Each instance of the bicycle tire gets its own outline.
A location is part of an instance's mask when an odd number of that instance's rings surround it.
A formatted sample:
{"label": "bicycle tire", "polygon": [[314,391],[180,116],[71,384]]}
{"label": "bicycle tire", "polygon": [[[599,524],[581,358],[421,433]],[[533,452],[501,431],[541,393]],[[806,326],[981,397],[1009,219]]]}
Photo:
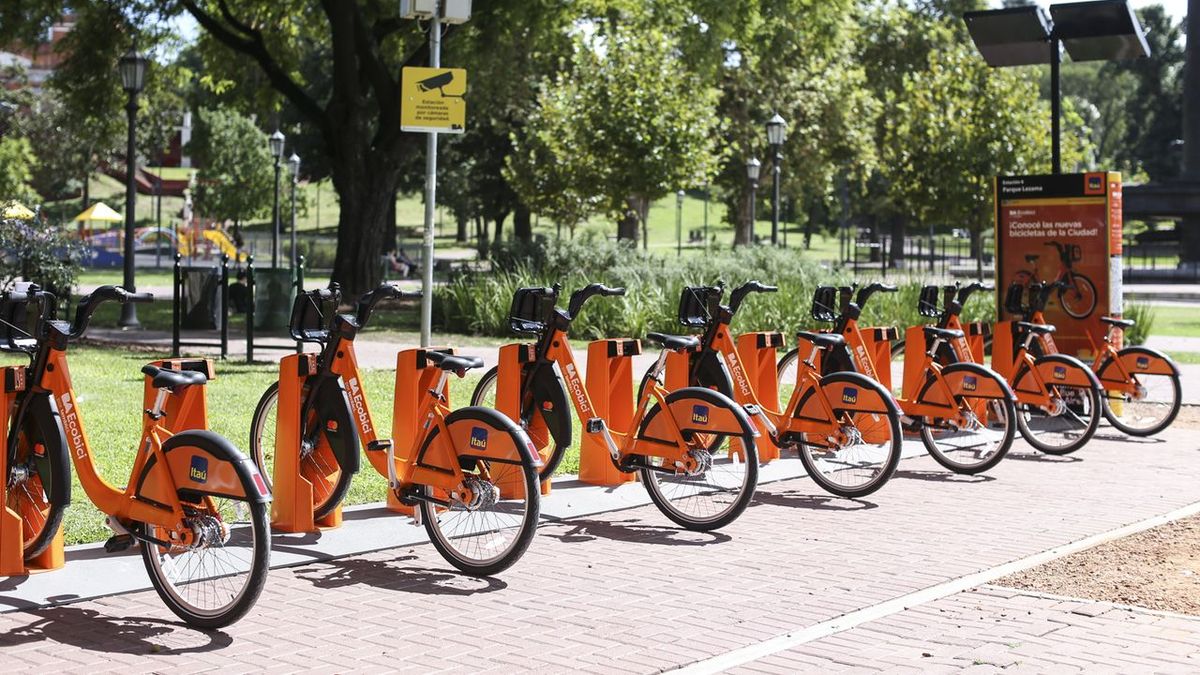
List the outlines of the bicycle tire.
{"label": "bicycle tire", "polygon": [[[975,398],[998,403],[1002,406],[1006,422],[1000,446],[985,461],[974,463],[966,463],[958,461],[944,453],[933,437],[933,432],[928,424],[922,424],[921,435],[922,441],[931,457],[945,468],[953,472],[968,475],[973,475],[989,470],[998,464],[1008,454],[1016,434],[1016,407],[1012,399],[1007,396],[999,399],[991,398],[960,396],[955,393],[959,406],[966,398]],[[993,371],[977,364],[969,363],[957,363],[945,367],[942,372],[944,376],[963,371],[971,372],[975,377],[993,380],[1002,391],[1009,391],[1007,383]],[[918,403],[922,402],[932,387],[937,383],[931,375],[926,380],[916,399]]]}
{"label": "bicycle tire", "polygon": [[[273,489],[274,453],[272,448],[269,457],[262,441],[264,432],[268,426],[273,424],[278,402],[278,382],[274,382],[267,389],[259,400],[252,418],[250,444],[251,458],[267,482],[269,488]],[[325,517],[341,504],[350,488],[353,472],[339,468],[336,478],[323,497],[319,497],[314,490],[313,518],[319,519]],[[316,420],[315,416],[310,416],[300,433],[302,438],[308,436],[313,425],[324,427],[325,420]],[[337,425],[341,428],[354,428],[348,418]],[[312,461],[310,454],[308,459],[302,459],[302,463]]]}
{"label": "bicycle tire", "polygon": [[[230,625],[244,616],[253,606],[261,594],[270,564],[271,537],[269,519],[269,501],[249,498],[244,500],[232,500],[247,511],[249,532],[253,538],[252,549],[246,581],[228,604],[212,611],[202,611],[184,598],[157,556],[167,554],[159,544],[144,539],[141,543],[142,560],[155,590],[169,610],[189,625],[208,630],[218,629]],[[177,451],[189,447],[199,448],[216,457],[224,457],[232,463],[245,462],[245,457],[226,440],[209,431],[184,431],[172,437],[164,446],[164,452],[169,447]],[[246,470],[237,472],[245,495],[259,495],[259,489]],[[199,504],[198,496],[206,496],[211,504],[217,499],[231,499],[220,495],[185,493],[181,491],[179,497],[183,503]],[[204,566],[173,565],[169,569],[185,572],[189,569],[212,569]],[[234,528],[230,528],[229,533],[221,542],[221,550],[233,539]],[[221,578],[228,579],[233,575],[223,574]],[[209,593],[203,593],[204,598],[214,597]],[[218,569],[231,569],[226,564]]]}
{"label": "bicycle tire", "polygon": [[[1057,296],[1061,306],[1066,314],[1076,319],[1084,319],[1091,315],[1095,310],[1097,299],[1097,292],[1094,284],[1088,277],[1076,273],[1072,273],[1072,287],[1069,289],[1060,287],[1057,291]],[[1078,290],[1076,286],[1080,281],[1089,291],[1090,302],[1084,310],[1073,308],[1067,301],[1066,296],[1067,290]]]}
{"label": "bicycle tire", "polygon": [[[820,384],[823,394],[837,412],[837,402],[841,397],[831,397],[823,393],[826,387],[840,384],[871,390],[885,401],[891,401],[887,415],[890,440],[886,456],[876,477],[869,482],[857,487],[849,487],[834,482],[827,477],[810,454],[811,444],[800,440],[800,458],[810,478],[825,491],[846,498],[861,498],[873,493],[883,487],[895,473],[902,455],[903,439],[899,420],[901,412],[896,408],[892,395],[879,383],[860,373],[842,371],[821,377]],[[810,389],[797,404],[797,411],[802,410],[806,400],[817,392]]]}
{"label": "bicycle tire", "polygon": [[[540,515],[540,498],[538,472],[535,467],[528,437],[516,423],[498,411],[483,407],[473,406],[452,411],[445,419],[446,429],[463,422],[489,427],[498,432],[508,434],[522,457],[518,472],[527,506],[518,526],[518,531],[512,542],[501,554],[482,561],[467,559],[450,541],[450,537],[439,528],[441,517],[453,512],[428,501],[421,501],[422,519],[432,544],[447,561],[462,572],[478,576],[491,576],[508,568],[525,553],[534,535]],[[434,427],[422,444],[417,456],[421,457],[440,435],[440,427]],[[498,516],[487,521],[486,526],[495,526]],[[433,491],[426,485],[426,496],[433,496]],[[462,527],[455,527],[454,533],[462,533]],[[497,466],[514,466],[493,463],[489,468]]]}
{"label": "bicycle tire", "polygon": [[[32,395],[19,408],[8,439],[7,458],[8,475],[3,478],[8,486],[6,507],[21,516],[23,541],[22,549],[23,559],[29,560],[41,554],[51,544],[61,527],[63,517],[70,502],[70,457],[58,412],[49,395]],[[17,468],[33,469],[21,477],[16,476]],[[43,449],[41,454],[31,451],[40,444]]]}
{"label": "bicycle tire", "polygon": [[[1181,410],[1181,383],[1177,368],[1173,368],[1174,374],[1161,376],[1168,377],[1172,387],[1172,404],[1167,416],[1159,422],[1148,427],[1135,427],[1127,424],[1117,416],[1111,407],[1112,403],[1108,395],[1103,396],[1103,411],[1105,419],[1115,428],[1125,434],[1137,437],[1145,437],[1152,436],[1164,430],[1172,424]],[[1118,356],[1131,353],[1144,353],[1173,362],[1164,354],[1142,347],[1126,347],[1118,352]],[[1096,369],[1097,374],[1102,376],[1111,361],[1111,357],[1106,356]]]}
{"label": "bicycle tire", "polygon": [[[1034,430],[1030,428],[1025,412],[1029,412],[1031,417],[1044,414],[1034,406],[1020,406],[1017,411],[1018,428],[1026,441],[1036,449],[1047,454],[1063,456],[1072,453],[1083,447],[1096,434],[1102,414],[1102,405],[1100,391],[1094,387],[1069,387],[1061,385],[1049,385],[1059,389],[1075,391],[1081,398],[1087,398],[1091,412],[1084,427],[1079,431],[1079,436],[1073,441],[1060,446],[1055,446],[1043,441],[1042,437],[1048,435],[1044,430]],[[1012,382],[1019,384],[1029,371],[1027,363],[1021,363]],[[1039,358],[1038,362],[1049,360],[1067,362],[1075,360],[1060,354],[1053,354]],[[1086,367],[1077,362],[1067,364],[1071,367],[1082,369],[1090,373]]]}
{"label": "bicycle tire", "polygon": [[[669,519],[686,529],[694,531],[712,531],[728,525],[742,513],[752,500],[757,487],[758,473],[758,456],[752,424],[740,407],[727,397],[713,390],[699,387],[688,387],[669,393],[666,398],[667,404],[686,399],[702,400],[705,405],[726,409],[736,417],[743,418],[743,433],[738,437],[742,444],[742,465],[746,468],[737,496],[722,509],[709,517],[695,517],[685,513],[673,502],[677,500],[663,493],[659,478],[662,473],[650,468],[639,468],[639,476],[655,506]],[[645,415],[637,432],[638,438],[646,438],[645,434],[662,410],[661,404],[656,402]],[[703,450],[710,451],[711,445]]]}
{"label": "bicycle tire", "polygon": [[[494,408],[495,391],[498,378],[498,366],[492,366],[481,378],[472,393],[470,405],[485,408]],[[561,463],[568,448],[568,444],[557,443],[552,433],[544,446],[548,448],[552,442],[554,447],[542,459],[544,464],[539,471],[539,479],[543,481],[550,480]],[[521,419],[516,422],[528,432],[529,426],[529,417],[536,412],[521,410]],[[539,448],[535,441],[535,446],[540,456],[545,448]],[[564,397],[560,404],[565,408],[569,406]],[[550,422],[543,413],[543,419],[549,426]]]}

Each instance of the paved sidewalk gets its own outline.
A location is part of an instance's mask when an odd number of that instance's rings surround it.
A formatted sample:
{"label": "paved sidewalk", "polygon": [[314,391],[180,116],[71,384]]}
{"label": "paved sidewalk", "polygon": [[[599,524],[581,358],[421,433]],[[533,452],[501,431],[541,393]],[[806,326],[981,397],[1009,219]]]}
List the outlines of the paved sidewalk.
{"label": "paved sidewalk", "polygon": [[1200,669],[1200,618],[1029,593],[1003,587],[985,586],[901,612],[729,671],[736,673],[838,672],[879,669],[895,673],[930,673],[968,671],[974,673],[1015,672],[1195,672]]}
{"label": "paved sidewalk", "polygon": [[[0,647],[6,670],[113,671],[117,670],[330,671],[554,671],[655,672],[718,656],[923,589],[1199,502],[1200,442],[1193,431],[1179,429],[1149,442],[1132,441],[1105,431],[1089,447],[1066,459],[1033,455],[1018,441],[1015,455],[987,475],[971,478],[946,475],[929,458],[906,459],[894,481],[864,501],[830,499],[805,478],[766,485],[743,517],[721,532],[705,534],[677,531],[651,506],[545,524],[522,562],[496,579],[473,579],[455,575],[428,544],[273,571],[258,607],[244,620],[224,632],[206,634],[178,625],[150,591],[47,609],[0,614]],[[950,631],[936,616],[946,598],[890,619],[915,643]],[[877,640],[842,639],[854,630],[824,638],[831,651],[876,666],[887,666]],[[1175,660],[1189,655],[1198,632],[1187,622],[1170,627],[1184,637],[1152,643]],[[1079,649],[1079,629],[1027,646],[1039,660],[1060,649]],[[991,644],[999,638],[982,623],[960,622],[965,640]],[[1164,666],[1150,653],[1128,651],[1145,669]],[[0,580],[0,598],[20,580]]]}

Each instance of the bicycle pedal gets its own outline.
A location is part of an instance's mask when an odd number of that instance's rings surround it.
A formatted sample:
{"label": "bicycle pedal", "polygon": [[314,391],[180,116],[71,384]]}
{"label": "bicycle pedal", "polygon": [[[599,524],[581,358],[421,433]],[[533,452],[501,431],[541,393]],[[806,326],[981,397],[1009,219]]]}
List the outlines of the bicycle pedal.
{"label": "bicycle pedal", "polygon": [[919,432],[923,426],[921,418],[915,418],[903,415],[900,420],[902,430],[908,432]]}
{"label": "bicycle pedal", "polygon": [[367,452],[385,451],[392,447],[392,441],[389,439],[378,439],[368,444],[366,448]]}
{"label": "bicycle pedal", "polygon": [[586,425],[586,432],[590,434],[601,433],[605,427],[604,419],[598,417],[594,417],[587,420]]}
{"label": "bicycle pedal", "polygon": [[109,538],[104,544],[104,548],[107,553],[113,553],[122,552],[129,549],[135,543],[135,539],[129,534],[115,535]]}

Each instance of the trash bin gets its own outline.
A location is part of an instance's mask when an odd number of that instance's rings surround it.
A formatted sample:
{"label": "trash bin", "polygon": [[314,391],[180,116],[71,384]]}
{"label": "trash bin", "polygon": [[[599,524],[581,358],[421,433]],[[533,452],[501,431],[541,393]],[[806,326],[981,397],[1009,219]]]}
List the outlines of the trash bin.
{"label": "trash bin", "polygon": [[272,331],[286,331],[293,298],[292,271],[286,268],[274,269],[254,269],[254,303],[255,317],[254,326],[255,330]]}
{"label": "trash bin", "polygon": [[210,268],[188,268],[183,275],[183,314],[180,327],[188,329],[218,329],[222,310],[220,289],[221,277],[219,266]]}

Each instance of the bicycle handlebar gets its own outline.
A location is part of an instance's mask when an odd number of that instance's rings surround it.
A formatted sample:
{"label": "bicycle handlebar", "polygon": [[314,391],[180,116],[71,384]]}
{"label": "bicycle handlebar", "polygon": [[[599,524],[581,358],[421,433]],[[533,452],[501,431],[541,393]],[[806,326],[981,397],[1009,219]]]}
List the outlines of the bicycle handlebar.
{"label": "bicycle handlebar", "polygon": [[746,283],[732,291],[729,309],[731,314],[735,314],[740,306],[745,297],[754,292],[765,293],[773,293],[779,291],[777,286],[766,285],[754,280]]}
{"label": "bicycle handlebar", "polygon": [[[567,318],[573,320],[578,314],[585,302],[592,297],[597,295],[605,297],[622,296],[626,294],[626,289],[622,287],[618,288],[613,288],[600,283],[593,283],[573,293],[569,301],[567,313]],[[554,288],[555,296],[561,287],[557,283]]]}
{"label": "bicycle handlebar", "polygon": [[972,294],[978,291],[995,291],[994,285],[982,283],[977,281],[962,287],[958,290],[957,301],[960,305],[965,306],[966,302]]}
{"label": "bicycle handlebar", "polygon": [[69,339],[78,339],[86,332],[92,316],[99,307],[106,302],[113,301],[123,305],[127,303],[148,303],[154,301],[153,293],[132,293],[119,286],[107,285],[99,287],[87,296],[81,299],[75,315],[75,320],[71,326],[69,335]]}
{"label": "bicycle handlebar", "polygon": [[855,303],[861,310],[872,295],[878,292],[883,292],[890,293],[899,291],[897,286],[875,282],[859,290]]}
{"label": "bicycle handlebar", "polygon": [[388,299],[418,298],[422,297],[422,291],[404,291],[393,285],[385,283],[360,297],[358,302],[355,316],[356,322],[359,328],[365,327],[376,305],[383,300]]}

